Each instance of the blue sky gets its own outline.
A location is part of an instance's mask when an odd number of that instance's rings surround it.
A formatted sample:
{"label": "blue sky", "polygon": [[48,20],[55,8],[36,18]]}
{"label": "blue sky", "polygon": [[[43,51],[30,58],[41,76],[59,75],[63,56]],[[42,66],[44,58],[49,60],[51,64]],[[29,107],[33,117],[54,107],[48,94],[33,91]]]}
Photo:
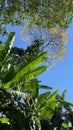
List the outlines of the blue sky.
{"label": "blue sky", "polygon": [[[60,94],[66,89],[67,90],[65,99],[68,101],[73,103],[73,99],[72,101],[73,95],[73,23],[69,26],[68,31],[68,41],[66,47],[66,54],[65,58],[61,61],[57,62],[56,65],[49,70],[45,72],[40,76],[38,77],[40,81],[41,79],[42,83],[42,84],[50,86],[54,89],[52,90],[53,92],[58,89]],[[18,46],[21,48],[26,48],[25,42],[23,41],[21,41],[21,37],[20,33],[21,27],[14,27],[14,28],[9,26],[9,30],[11,31],[15,31],[16,33],[15,44],[13,45]],[[5,36],[5,38],[1,37],[0,40],[2,40],[4,42],[6,38]]]}
{"label": "blue sky", "polygon": [[68,101],[72,102],[73,104],[73,23],[69,26],[68,31],[68,41],[66,47],[66,55],[63,60],[62,60],[58,62],[57,62],[55,66],[49,70],[45,72],[40,76],[39,75],[39,79],[41,79],[43,84],[51,86],[53,88],[53,92],[54,91],[58,89],[60,93],[61,94],[65,89],[67,90],[65,99]]}

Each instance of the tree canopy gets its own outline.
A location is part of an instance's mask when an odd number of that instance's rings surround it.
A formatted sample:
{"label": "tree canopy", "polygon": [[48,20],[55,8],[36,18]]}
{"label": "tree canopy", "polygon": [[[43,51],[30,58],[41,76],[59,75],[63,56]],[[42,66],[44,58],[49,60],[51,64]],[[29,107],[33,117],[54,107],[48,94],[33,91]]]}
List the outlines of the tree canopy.
{"label": "tree canopy", "polygon": [[24,22],[28,20],[29,22],[30,20],[30,26],[33,26],[35,24],[45,27],[50,28],[57,26],[57,25],[62,27],[63,28],[67,28],[71,22],[73,18],[73,0],[46,0],[46,2],[43,0],[36,0],[38,1],[30,0],[20,0],[16,1],[12,0],[1,0],[0,3],[0,23],[1,27],[0,32],[1,33],[5,34],[7,32],[6,28],[3,27],[7,25],[7,24],[11,24],[13,26],[24,25]]}
{"label": "tree canopy", "polygon": [[65,47],[68,39],[67,38],[67,30],[65,29],[63,29],[59,27],[51,28],[52,29],[44,28],[43,28],[39,26],[35,25],[32,27],[31,28],[28,22],[23,28],[21,32],[21,36],[22,40],[23,40],[30,43],[32,45],[34,45],[33,48],[31,48],[32,51],[34,47],[35,48],[39,48],[38,54],[42,52],[47,51],[48,53],[48,66],[51,66],[53,62],[54,63],[56,62],[54,61],[61,60],[63,57],[64,59],[65,53],[66,55],[65,51]]}

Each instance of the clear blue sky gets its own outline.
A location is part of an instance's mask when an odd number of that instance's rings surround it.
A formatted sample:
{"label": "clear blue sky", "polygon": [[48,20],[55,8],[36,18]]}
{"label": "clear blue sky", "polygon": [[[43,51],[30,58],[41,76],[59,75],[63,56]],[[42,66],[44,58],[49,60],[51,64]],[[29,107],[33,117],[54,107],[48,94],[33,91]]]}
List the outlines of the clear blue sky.
{"label": "clear blue sky", "polygon": [[[61,94],[65,89],[67,90],[65,99],[68,101],[69,101],[73,103],[73,23],[69,26],[68,31],[68,41],[66,47],[66,54],[65,58],[61,61],[56,63],[56,65],[52,68],[49,70],[45,72],[40,76],[39,75],[39,80],[43,81],[42,82],[42,84],[50,86],[53,88],[53,92],[58,89],[60,93]],[[9,26],[9,30],[11,31],[15,31],[16,33],[15,44],[15,46],[18,46],[22,48],[22,47],[25,48],[25,46],[26,46],[24,41],[21,41],[20,36],[21,38],[20,33],[21,27],[14,27],[14,28]],[[5,38],[1,37],[0,40],[2,40],[4,42],[6,38],[5,36]]]}

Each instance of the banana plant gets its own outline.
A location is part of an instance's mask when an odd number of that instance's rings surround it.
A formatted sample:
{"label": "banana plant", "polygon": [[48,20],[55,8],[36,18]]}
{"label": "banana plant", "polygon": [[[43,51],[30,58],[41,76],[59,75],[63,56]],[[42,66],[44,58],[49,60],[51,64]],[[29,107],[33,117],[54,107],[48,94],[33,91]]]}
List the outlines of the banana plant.
{"label": "banana plant", "polygon": [[[6,64],[9,59],[9,57],[8,57],[12,47],[15,35],[15,33],[13,32],[10,33],[5,45],[0,45],[0,95],[2,100],[0,101],[1,109],[0,108],[1,115],[6,115],[3,117],[1,117],[0,121],[3,122],[8,122],[8,118],[9,119],[9,123],[15,128],[15,126],[21,129],[23,128],[23,123],[20,123],[20,120],[22,120],[22,122],[26,122],[24,124],[25,129],[30,129],[30,125],[31,124],[27,123],[31,121],[27,121],[27,117],[29,117],[25,115],[27,114],[23,114],[23,110],[22,108],[24,108],[25,111],[30,111],[30,109],[26,109],[22,106],[26,106],[28,108],[29,104],[28,106],[27,102],[23,105],[19,102],[21,101],[16,99],[26,99],[27,96],[24,96],[27,95],[25,91],[25,93],[24,95],[24,90],[27,91],[27,85],[30,80],[32,80],[37,76],[43,72],[47,69],[47,66],[45,66],[39,65],[42,63],[46,61],[47,59],[47,52],[45,52],[34,58],[31,63],[31,61],[26,63],[25,65],[24,61],[21,65],[15,66],[14,67],[11,63],[7,64]],[[17,113],[18,118],[13,114]],[[26,89],[24,88],[25,86],[26,88]],[[16,103],[17,105],[17,106],[15,105]],[[29,93],[30,95],[30,90]],[[21,109],[19,110],[20,107]],[[12,108],[12,112],[11,110]],[[26,125],[27,124],[29,125]]]}
{"label": "banana plant", "polygon": [[30,61],[31,62],[27,62],[27,64],[23,63],[19,66],[11,66],[11,64],[7,64],[9,65],[7,67],[9,68],[5,68],[6,66],[6,65],[5,61],[8,60],[7,58],[12,46],[15,35],[15,33],[14,32],[10,33],[10,34],[7,41],[6,40],[6,45],[3,47],[1,44],[0,49],[1,47],[0,52],[1,50],[0,57],[1,59],[0,60],[1,64],[0,62],[1,67],[0,76],[0,80],[2,80],[2,87],[5,88],[9,89],[11,85],[12,86],[14,87],[19,86],[16,84],[18,84],[23,80],[25,80],[26,83],[27,81],[32,79],[37,76],[43,72],[47,69],[47,66],[37,66],[43,62],[45,62],[47,59],[46,54],[47,56],[47,52],[45,52],[36,57],[35,58],[32,62]]}
{"label": "banana plant", "polygon": [[[47,61],[47,52],[44,52],[38,55],[37,54],[34,58],[30,58],[33,60],[27,60],[27,62],[24,61],[26,60],[21,61],[21,64],[15,64],[17,65],[12,64],[13,58],[9,56],[10,54],[14,39],[16,33],[12,32],[10,33],[5,45],[0,44],[0,129],[7,130],[5,129],[12,130],[44,130],[48,128],[49,130],[53,130],[55,126],[57,128],[59,125],[60,123],[60,128],[68,128],[67,123],[66,121],[59,123],[59,122],[55,123],[54,122],[54,117],[57,117],[58,119],[61,122],[60,117],[58,118],[57,113],[58,111],[61,114],[63,107],[66,108],[67,112],[69,112],[70,113],[65,115],[69,116],[67,117],[72,119],[72,114],[73,114],[70,108],[71,107],[73,107],[73,104],[69,103],[68,102],[64,100],[64,92],[62,96],[63,97],[58,98],[58,94],[59,92],[58,90],[53,93],[51,93],[51,87],[47,86],[41,85],[37,79],[37,76],[43,73],[47,68],[47,66],[43,66],[42,63],[46,61]],[[46,91],[45,93],[41,94],[39,94],[40,89],[45,89]],[[48,122],[48,127],[43,129],[43,127],[46,123],[45,122]],[[24,54],[23,58],[26,58]],[[44,121],[44,125],[41,124]],[[73,121],[71,120],[70,120],[71,122]]]}
{"label": "banana plant", "polygon": [[[27,85],[25,89],[23,90],[25,91],[10,90],[2,88],[0,88],[0,96],[1,102],[0,100],[1,109],[2,110],[0,110],[2,114],[5,114],[6,118],[5,116],[7,123],[11,124],[8,126],[11,127],[11,126],[18,129],[22,129],[25,128],[25,130],[39,130],[43,129],[41,127],[40,119],[41,121],[42,119],[47,117],[46,116],[43,117],[42,114],[42,112],[45,116],[45,113],[46,111],[47,112],[47,114],[51,116],[51,110],[52,112],[54,111],[55,107],[56,104],[52,103],[56,100],[55,98],[58,92],[56,92],[53,94],[52,95],[50,91],[49,90],[52,88],[47,86],[41,85],[39,84],[37,79],[33,79],[35,80],[29,81],[32,83],[28,83],[29,87],[28,89]],[[39,92],[41,88],[43,88],[49,91],[43,94],[41,94],[39,96]],[[46,110],[46,107],[48,107],[49,111],[47,111]],[[3,121],[3,119],[5,118],[1,117],[2,121]],[[51,117],[47,116],[49,120],[49,118]],[[50,104],[52,104],[51,108],[50,105]],[[22,103],[21,101],[22,99]],[[54,106],[54,109],[53,108]]]}
{"label": "banana plant", "polygon": [[[2,123],[3,121],[9,122],[11,125],[11,120],[13,120],[12,125],[15,128],[14,124],[16,124],[16,128],[17,127],[21,129],[23,128],[23,122],[25,122],[24,124],[24,128],[29,130],[33,128],[35,124],[35,128],[33,129],[41,130],[40,119],[42,119],[42,114],[46,112],[45,111],[46,108],[44,108],[43,106],[45,103],[45,107],[52,101],[53,104],[55,97],[57,94],[57,92],[56,92],[51,101],[50,92],[48,92],[42,95],[42,93],[39,97],[39,90],[42,88],[49,90],[51,88],[43,85],[39,85],[38,82],[38,80],[34,78],[43,72],[47,69],[47,66],[43,66],[41,63],[45,62],[47,59],[47,52],[43,52],[42,54],[36,56],[33,60],[28,62],[25,65],[24,61],[21,65],[16,66],[12,66],[12,64],[11,63],[6,65],[7,61],[9,57],[8,56],[10,52],[13,42],[15,35],[16,34],[12,32],[9,36],[5,46],[2,46],[1,44],[0,48],[1,54],[0,52],[2,59],[1,57],[1,61],[0,82],[0,94],[1,98],[0,99],[2,99],[0,104],[1,106],[1,113],[5,114],[6,118],[6,120],[4,121],[3,118],[4,120],[3,116],[1,119]],[[19,118],[19,120],[15,117],[17,116],[13,114],[15,113],[16,111]],[[24,102],[20,102],[23,98]],[[23,120],[21,124],[20,121],[21,120],[22,120],[23,117]],[[44,110],[43,113],[42,112],[42,110]],[[12,112],[11,110],[12,107]],[[39,115],[40,112],[40,117]],[[10,68],[9,66],[10,64]],[[45,101],[46,99],[46,103]],[[35,123],[33,122],[35,121]],[[16,104],[18,105],[15,105]],[[27,124],[29,125],[26,125]]]}

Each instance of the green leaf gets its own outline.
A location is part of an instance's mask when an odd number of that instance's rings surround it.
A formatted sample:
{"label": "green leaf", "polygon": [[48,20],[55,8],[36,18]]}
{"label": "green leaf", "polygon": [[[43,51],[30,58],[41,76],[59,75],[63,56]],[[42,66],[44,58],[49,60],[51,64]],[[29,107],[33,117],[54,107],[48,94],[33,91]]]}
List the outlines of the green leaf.
{"label": "green leaf", "polygon": [[38,108],[42,108],[46,103],[47,98],[50,96],[51,92],[46,92],[44,93],[39,95],[38,100],[37,106]]}
{"label": "green leaf", "polygon": [[7,83],[9,81],[13,78],[15,74],[14,69],[14,67],[11,67],[10,69],[5,72],[0,72],[0,79],[2,79],[3,83]]}
{"label": "green leaf", "polygon": [[54,92],[48,99],[46,103],[48,103],[55,100],[57,95],[59,92],[59,90],[58,90]]}
{"label": "green leaf", "polygon": [[3,50],[3,46],[4,45],[0,44],[0,51]]}
{"label": "green leaf", "polygon": [[40,116],[41,119],[46,118],[48,118],[49,119],[54,111],[56,106],[56,97],[58,93],[58,89],[57,91],[55,91],[52,95],[47,98],[49,99],[46,99],[45,104],[42,106]]}
{"label": "green leaf", "polygon": [[58,99],[59,102],[69,105],[73,107],[73,104],[64,100]]}
{"label": "green leaf", "polygon": [[40,85],[40,89],[42,89],[51,90],[52,88],[50,86]]}
{"label": "green leaf", "polygon": [[8,55],[13,45],[13,44],[15,37],[15,32],[10,32],[10,33],[6,42],[5,46],[6,56]]}
{"label": "green leaf", "polygon": [[64,90],[64,92],[62,94],[61,98],[64,99],[65,98],[66,90]]}
{"label": "green leaf", "polygon": [[38,80],[35,78],[31,80],[26,82],[24,85],[24,88],[22,88],[26,90],[24,91],[29,91],[29,93],[31,93],[33,99],[38,98],[39,92],[39,87]]}
{"label": "green leaf", "polygon": [[8,123],[9,119],[5,117],[0,117],[0,122],[3,123]]}
{"label": "green leaf", "polygon": [[62,127],[66,129],[68,128],[68,125],[66,123],[62,123]]}
{"label": "green leaf", "polygon": [[8,83],[4,84],[4,88],[9,88],[10,84],[16,82],[22,77],[24,76],[27,81],[28,78],[28,80],[32,79],[36,76],[37,76],[47,69],[47,67],[45,66],[41,67],[43,66],[35,68],[37,65],[47,60],[47,58],[45,57],[47,53],[45,53],[47,52],[43,53],[39,56],[35,58],[36,59],[31,62],[27,62],[29,63],[25,66],[25,64],[23,67],[23,65],[19,67],[16,67],[14,71],[15,71],[14,74],[15,74],[13,78],[12,77],[12,81],[11,79]]}
{"label": "green leaf", "polygon": [[[25,66],[25,63],[22,65],[14,68],[14,71],[15,75],[13,76],[17,75],[17,74],[19,71],[21,76],[23,73],[24,72],[24,74],[30,72],[32,69],[33,71],[33,67],[34,68],[39,64],[46,61],[48,59],[44,56],[46,56],[47,52],[42,53],[40,56],[39,56],[35,58],[32,62],[28,62]],[[24,71],[25,70],[25,73]],[[18,75],[19,75],[19,74],[18,73]]]}
{"label": "green leaf", "polygon": [[[0,52],[0,65],[2,65],[4,60],[5,60],[9,53],[13,44],[15,36],[15,32],[10,32],[10,33],[7,40],[5,45],[1,51]],[[1,47],[0,46],[0,48],[1,48]]]}
{"label": "green leaf", "polygon": [[39,67],[35,69],[29,73],[24,76],[26,81],[29,80],[30,80],[34,78],[44,72],[47,68],[46,66],[43,66]]}

